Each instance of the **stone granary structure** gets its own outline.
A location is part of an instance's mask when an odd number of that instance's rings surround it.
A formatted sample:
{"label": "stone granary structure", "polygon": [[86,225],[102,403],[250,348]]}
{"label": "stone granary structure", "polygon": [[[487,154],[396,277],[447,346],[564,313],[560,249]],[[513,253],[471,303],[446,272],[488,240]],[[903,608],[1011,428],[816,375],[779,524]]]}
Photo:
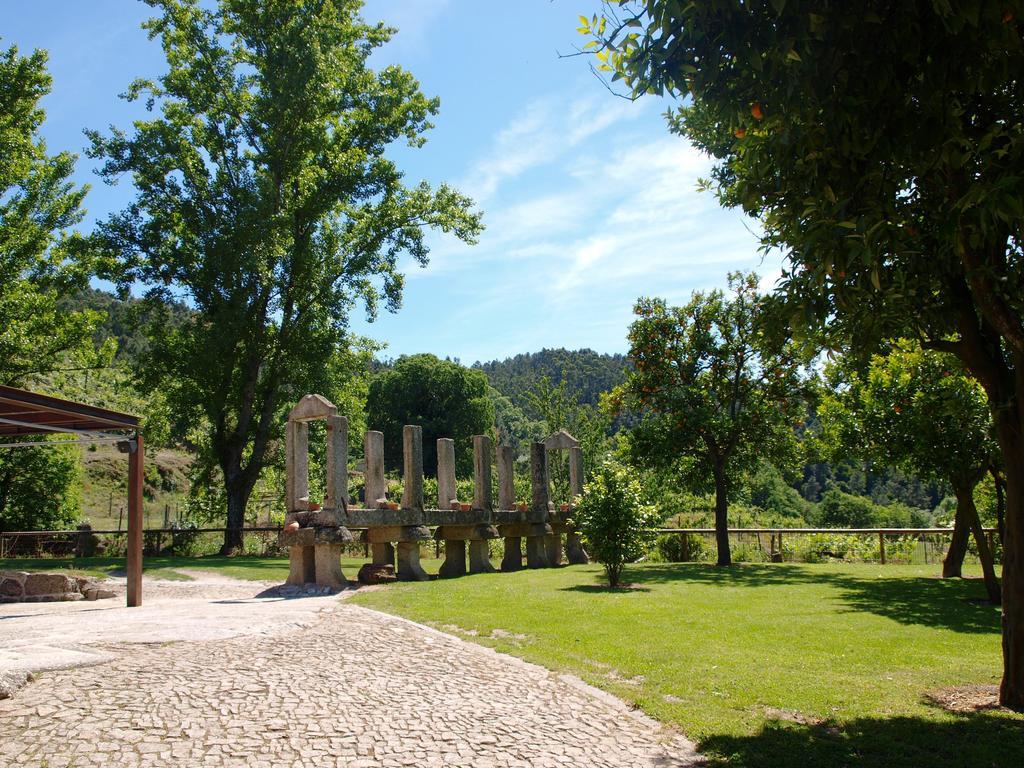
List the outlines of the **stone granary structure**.
{"label": "stone granary structure", "polygon": [[[523,568],[522,546],[525,541],[526,567],[537,568],[561,565],[565,536],[565,555],[571,565],[589,562],[579,536],[570,523],[572,508],[557,511],[550,502],[547,451],[568,450],[570,459],[570,488],[573,499],[582,492],[583,458],[579,443],[564,431],[531,446],[531,504],[516,506],[514,491],[514,450],[508,446],[494,446],[491,437],[474,435],[474,496],[471,504],[456,504],[455,445],[451,438],[438,439],[438,497],[436,507],[427,507],[424,501],[422,428],[408,424],[403,431],[403,494],[400,505],[386,500],[383,433],[369,430],[364,439],[365,475],[365,507],[350,506],[348,490],[348,424],[331,403],[320,395],[306,395],[290,412],[286,430],[286,523],[279,542],[290,551],[289,585],[315,584],[338,589],[347,582],[339,564],[343,546],[359,537],[371,547],[372,562],[359,571],[361,580],[394,577],[403,580],[424,580],[430,578],[420,565],[420,544],[433,538],[444,542],[445,559],[438,574],[441,578],[494,571],[489,558],[489,541],[500,538],[504,540],[503,572]],[[308,423],[324,419],[327,430],[326,485],[322,507],[309,502],[308,457]],[[498,499],[495,504],[492,491],[492,462],[497,468]]]}

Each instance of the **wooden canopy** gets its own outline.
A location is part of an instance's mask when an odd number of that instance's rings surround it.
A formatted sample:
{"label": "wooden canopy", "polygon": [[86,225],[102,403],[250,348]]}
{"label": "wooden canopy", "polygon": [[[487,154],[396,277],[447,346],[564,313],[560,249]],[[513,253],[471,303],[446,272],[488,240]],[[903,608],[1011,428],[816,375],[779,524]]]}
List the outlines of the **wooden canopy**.
{"label": "wooden canopy", "polygon": [[0,439],[0,449],[11,449],[29,446],[47,447],[74,442],[116,442],[120,451],[128,454],[128,523],[126,557],[127,589],[127,603],[129,607],[141,606],[142,548],[142,500],[144,448],[138,417],[10,387],[0,385],[0,438],[54,434],[64,434],[76,439],[59,441],[32,441]]}

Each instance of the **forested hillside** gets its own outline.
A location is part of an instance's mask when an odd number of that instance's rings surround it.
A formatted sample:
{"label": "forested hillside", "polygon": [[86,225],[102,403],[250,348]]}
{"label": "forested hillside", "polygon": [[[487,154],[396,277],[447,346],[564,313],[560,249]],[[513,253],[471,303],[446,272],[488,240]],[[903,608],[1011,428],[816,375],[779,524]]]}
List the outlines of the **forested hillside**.
{"label": "forested hillside", "polygon": [[533,410],[528,395],[545,376],[555,385],[565,382],[567,390],[575,395],[580,404],[593,406],[597,405],[601,393],[609,391],[623,381],[627,363],[626,356],[619,354],[601,354],[589,349],[576,350],[558,349],[543,349],[539,352],[519,354],[501,361],[477,362],[473,367],[484,371],[492,386],[507,397],[533,420],[541,417]]}

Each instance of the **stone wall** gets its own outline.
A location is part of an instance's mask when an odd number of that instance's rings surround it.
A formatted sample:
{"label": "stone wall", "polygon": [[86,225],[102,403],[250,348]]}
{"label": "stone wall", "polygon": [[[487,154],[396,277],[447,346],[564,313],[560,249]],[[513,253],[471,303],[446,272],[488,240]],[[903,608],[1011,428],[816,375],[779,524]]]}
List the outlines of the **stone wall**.
{"label": "stone wall", "polygon": [[0,603],[23,602],[45,602],[106,599],[115,597],[115,592],[103,588],[94,579],[55,573],[32,573],[16,571],[0,571]]}

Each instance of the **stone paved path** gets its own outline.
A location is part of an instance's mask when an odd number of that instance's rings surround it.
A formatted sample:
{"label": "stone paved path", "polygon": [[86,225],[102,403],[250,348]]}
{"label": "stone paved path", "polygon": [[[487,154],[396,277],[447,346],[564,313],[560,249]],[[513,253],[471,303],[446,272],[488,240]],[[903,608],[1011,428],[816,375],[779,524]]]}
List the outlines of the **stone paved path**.
{"label": "stone paved path", "polygon": [[62,768],[66,766],[265,766],[297,768],[394,766],[553,767],[690,766],[697,762],[691,744],[608,697],[597,696],[578,683],[442,633],[339,601],[308,628],[210,641],[109,646],[115,660],[98,666],[46,673],[0,705],[0,766]]}

